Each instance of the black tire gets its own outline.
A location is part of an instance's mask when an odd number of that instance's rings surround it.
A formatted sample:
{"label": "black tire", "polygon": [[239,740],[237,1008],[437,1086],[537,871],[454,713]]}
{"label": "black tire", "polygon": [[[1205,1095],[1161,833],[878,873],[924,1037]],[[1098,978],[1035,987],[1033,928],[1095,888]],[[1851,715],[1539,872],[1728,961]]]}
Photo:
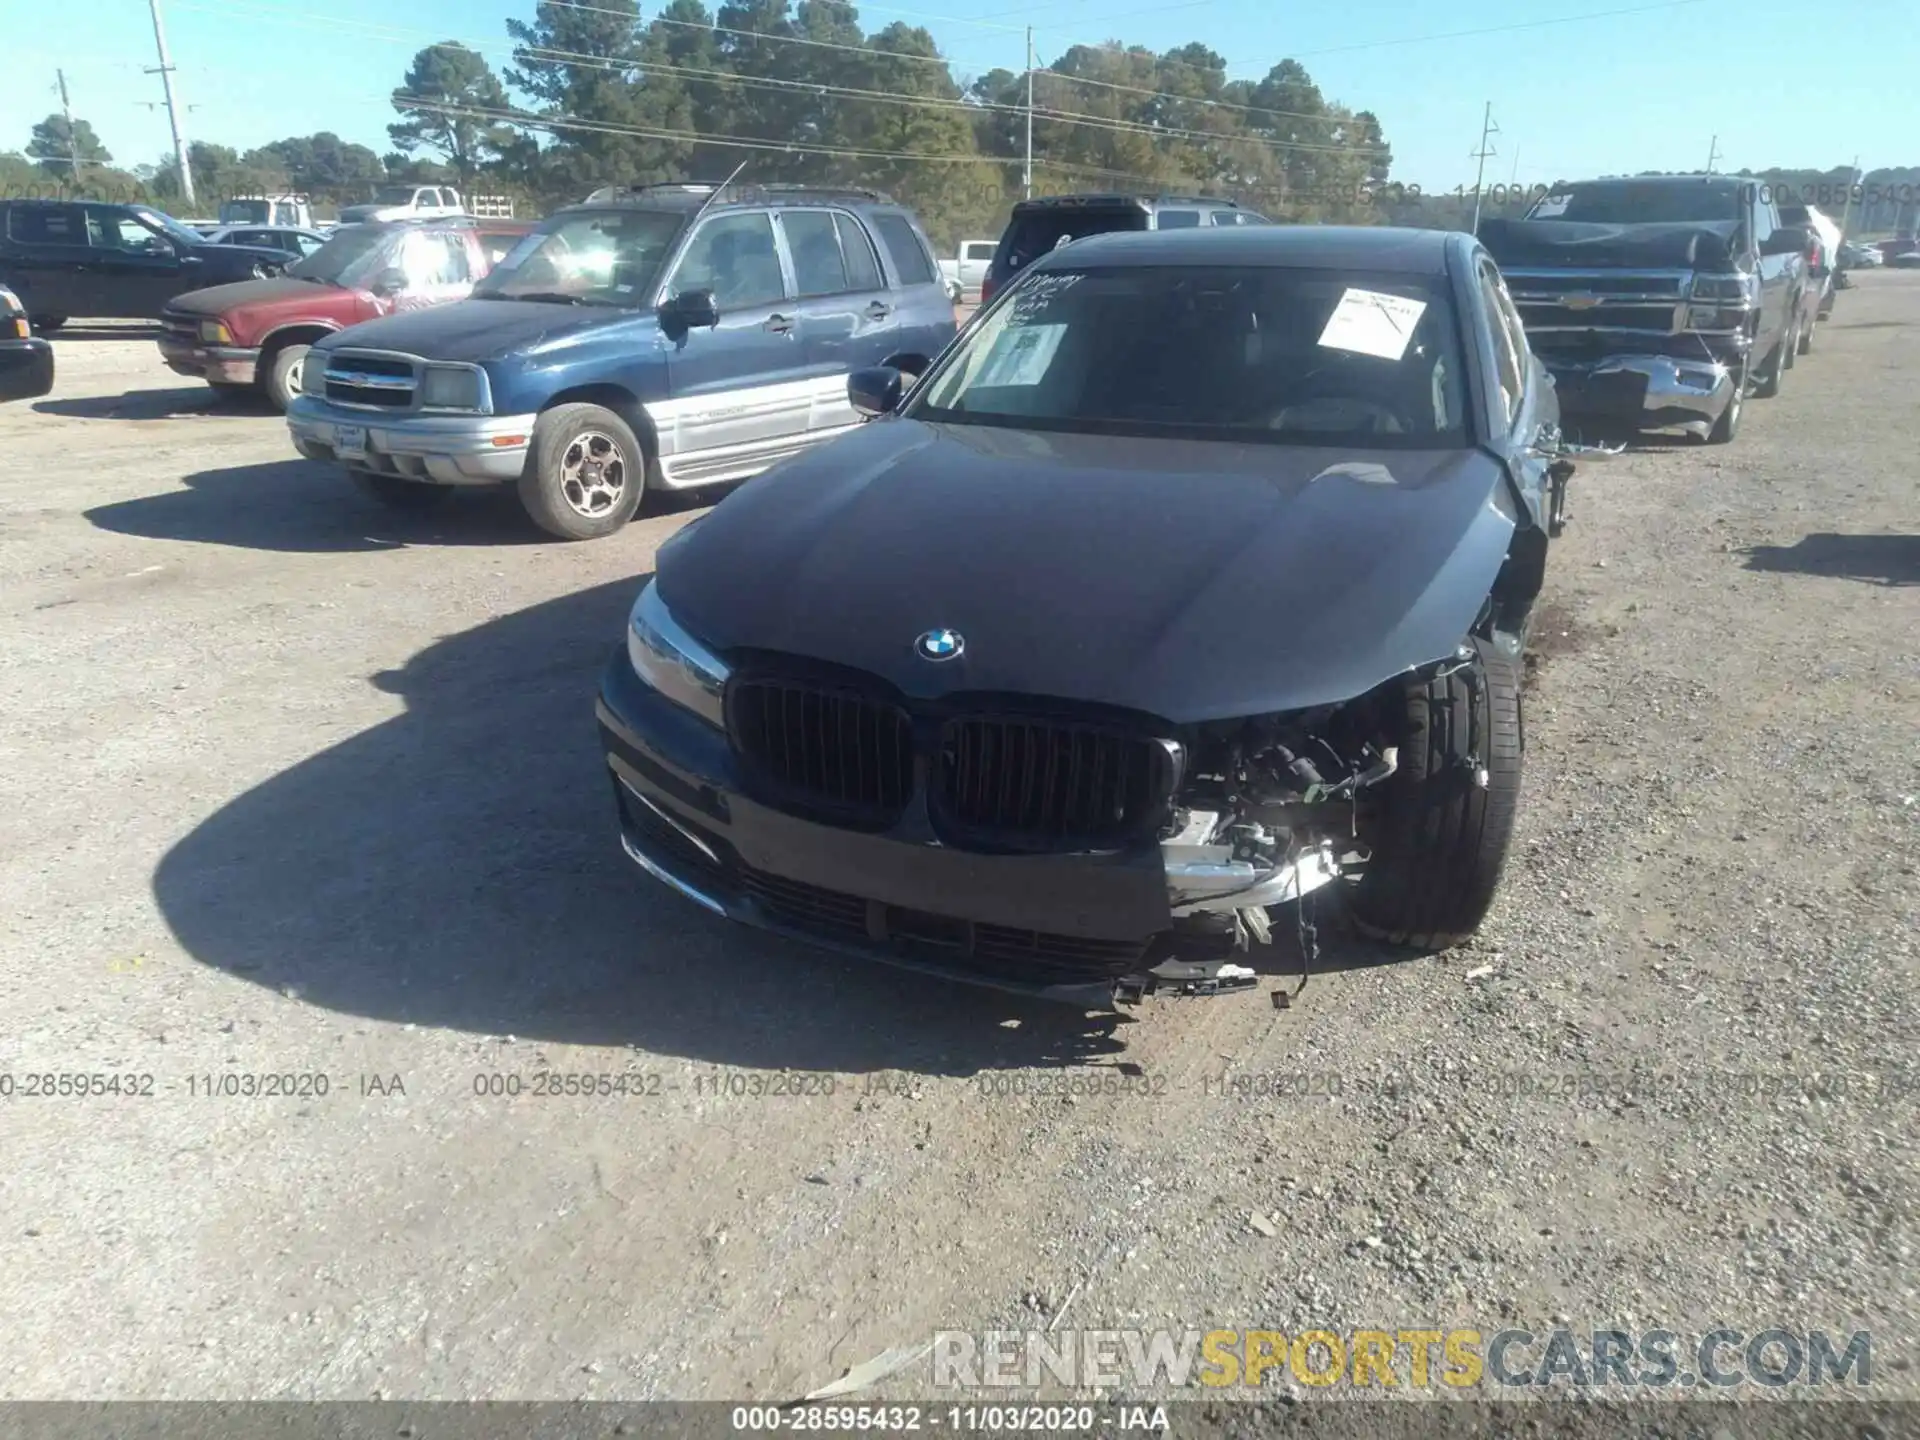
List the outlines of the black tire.
{"label": "black tire", "polygon": [[1783,335],[1757,375],[1752,388],[1752,395],[1756,398],[1766,399],[1773,398],[1779,394],[1784,373],[1791,363],[1789,358],[1797,344],[1799,324],[1798,305],[1796,301],[1788,332]]}
{"label": "black tire", "polygon": [[439,508],[452,497],[453,488],[414,481],[398,477],[351,469],[348,474],[354,485],[365,495],[394,510],[416,513]]}
{"label": "black tire", "polygon": [[259,381],[262,390],[277,413],[285,413],[292,399],[300,393],[301,369],[311,345],[303,342],[293,342],[281,346],[265,357]]}
{"label": "black tire", "polygon": [[1747,385],[1747,372],[1743,366],[1736,374],[1732,397],[1705,437],[1705,444],[1722,445],[1730,443],[1737,435],[1744,410]]}
{"label": "black tire", "polygon": [[636,514],[646,489],[646,454],[630,426],[612,410],[588,402],[558,405],[540,415],[534,427],[527,465],[517,489],[528,515],[547,533],[566,540],[598,539],[617,532]]}
{"label": "black tire", "polygon": [[31,330],[38,335],[50,334],[60,329],[68,323],[68,316],[47,315],[45,316],[30,316],[29,321]]}
{"label": "black tire", "polygon": [[1492,904],[1511,840],[1521,782],[1522,750],[1519,665],[1480,643],[1470,663],[1406,683],[1398,771],[1384,786],[1383,802],[1367,840],[1374,852],[1350,898],[1349,911],[1361,932],[1390,943],[1432,952],[1448,948],[1476,931]]}

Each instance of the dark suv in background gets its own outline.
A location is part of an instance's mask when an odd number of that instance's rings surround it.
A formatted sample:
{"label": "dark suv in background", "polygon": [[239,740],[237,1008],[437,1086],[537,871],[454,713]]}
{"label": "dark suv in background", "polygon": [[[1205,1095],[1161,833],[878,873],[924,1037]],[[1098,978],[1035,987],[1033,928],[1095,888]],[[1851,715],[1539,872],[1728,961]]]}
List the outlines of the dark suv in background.
{"label": "dark suv in background", "polygon": [[634,515],[647,489],[679,490],[745,479],[859,423],[847,394],[850,373],[883,363],[917,376],[956,333],[953,309],[928,240],[910,211],[873,192],[786,187],[668,184],[603,190],[552,215],[457,303],[371,321],[317,341],[305,357],[301,393],[287,409],[292,440],[304,456],[340,463],[364,491],[390,505],[415,508],[444,501],[455,487],[514,484],[529,515],[549,533],[572,540],[612,534]]}
{"label": "dark suv in background", "polygon": [[1017,202],[982,283],[980,304],[984,304],[1025,266],[1065,242],[1104,233],[1271,223],[1265,217],[1221,198],[1113,193],[1040,197]]}
{"label": "dark suv in background", "polygon": [[38,200],[0,201],[0,281],[13,289],[28,309],[36,331],[51,332],[72,316],[151,320],[159,318],[168,300],[186,291],[282,272],[291,257],[277,249],[217,244],[176,220],[148,206]]}
{"label": "dark suv in background", "polygon": [[1555,378],[1565,416],[1607,429],[1640,432],[1680,428],[1709,443],[1728,443],[1736,435],[1746,398],[1775,396],[1813,321],[1818,287],[1807,271],[1808,231],[1783,223],[1767,186],[1750,178],[1720,175],[1618,177],[1557,184],[1521,218],[1483,220],[1478,236],[1500,264],[1534,350]]}

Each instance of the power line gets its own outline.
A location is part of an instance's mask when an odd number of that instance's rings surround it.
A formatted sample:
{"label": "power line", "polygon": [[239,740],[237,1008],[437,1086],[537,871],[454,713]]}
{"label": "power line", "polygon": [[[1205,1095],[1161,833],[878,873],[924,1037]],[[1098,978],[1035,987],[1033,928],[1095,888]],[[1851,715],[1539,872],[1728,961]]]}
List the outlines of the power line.
{"label": "power line", "polygon": [[1014,156],[972,156],[843,147],[833,147],[700,132],[659,129],[576,119],[542,116],[514,109],[451,105],[421,100],[412,107],[442,114],[509,123],[529,128],[582,130],[654,139],[679,140],[708,145],[783,153],[826,155],[844,158],[897,159],[932,162],[1010,165],[1019,163]]}
{"label": "power line", "polygon": [[[960,98],[858,88],[652,62],[633,62],[585,53],[475,39],[471,42],[443,40],[420,47],[431,50],[458,47],[496,54],[505,51],[531,58],[618,73],[636,70],[698,78],[716,85],[841,97],[862,101],[962,111],[971,117],[985,112],[1025,116],[1027,107]],[[1384,147],[1285,141],[1252,134],[1224,136],[1212,132],[1047,108],[1033,110],[1033,116],[1053,123],[1165,139],[1191,139],[1245,143],[1280,152],[1313,152],[1372,156],[1391,153]],[[356,29],[389,43],[412,44],[414,39],[434,32],[331,18],[310,25],[311,16],[274,5],[247,6],[244,0],[228,0],[228,6],[188,3],[180,8],[216,13],[258,13],[277,22],[312,29]],[[1199,98],[1168,95],[1168,99],[1187,104],[1214,105],[1261,115],[1285,115],[1337,124],[1334,118],[1207,101]],[[395,90],[387,97],[421,109],[404,91]],[[1034,70],[1029,75],[1078,81],[1049,70]]]}

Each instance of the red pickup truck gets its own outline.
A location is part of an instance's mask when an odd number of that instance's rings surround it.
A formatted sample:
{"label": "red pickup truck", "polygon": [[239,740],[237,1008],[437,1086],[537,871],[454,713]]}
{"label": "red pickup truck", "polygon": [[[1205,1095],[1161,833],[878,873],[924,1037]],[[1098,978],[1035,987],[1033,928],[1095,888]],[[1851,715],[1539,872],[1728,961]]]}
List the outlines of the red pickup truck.
{"label": "red pickup truck", "polygon": [[457,301],[533,228],[531,221],[451,219],[358,224],[340,227],[319,250],[287,267],[284,275],[211,287],[175,296],[163,309],[158,345],[162,358],[173,372],[205,379],[219,393],[263,392],[280,413],[300,391],[302,362],[310,345],[327,334],[399,311]]}

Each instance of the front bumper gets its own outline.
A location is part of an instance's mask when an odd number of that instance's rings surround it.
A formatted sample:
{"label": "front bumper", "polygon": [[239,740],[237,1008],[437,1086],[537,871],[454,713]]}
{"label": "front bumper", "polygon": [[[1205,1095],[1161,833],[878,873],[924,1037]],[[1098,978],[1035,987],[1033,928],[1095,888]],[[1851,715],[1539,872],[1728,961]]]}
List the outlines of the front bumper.
{"label": "front bumper", "polygon": [[[642,683],[621,648],[612,656],[603,678],[596,715],[614,792],[624,850],[645,871],[712,913],[821,946],[952,979],[1091,1009],[1109,1009],[1117,998],[1163,990],[1202,995],[1252,987],[1253,970],[1221,960],[1184,961],[1172,952],[1177,913],[1191,913],[1193,898],[1230,867],[1194,865],[1192,877],[1170,884],[1169,859],[1158,843],[1115,854],[994,855],[950,848],[935,841],[922,808],[882,835],[824,826],[762,805],[748,795],[726,737]],[[1338,876],[1315,857],[1291,881],[1269,877],[1250,901],[1277,904]],[[1211,889],[1246,884],[1215,880]]]}
{"label": "front bumper", "polygon": [[[308,459],[337,462],[350,468],[442,485],[490,485],[516,481],[523,472],[536,416],[450,415],[410,413],[396,416],[335,405],[314,396],[302,395],[293,400],[286,415],[294,446]],[[364,432],[366,450],[358,456],[343,456],[337,447],[340,427],[354,427]]]}
{"label": "front bumper", "polygon": [[1546,361],[1555,382],[1563,420],[1582,420],[1641,432],[1682,427],[1706,433],[1734,399],[1735,373],[1726,363],[1707,359],[1683,359],[1662,355],[1614,355],[1590,362]]}
{"label": "front bumper", "polygon": [[158,341],[159,351],[168,368],[176,373],[218,383],[245,385],[254,383],[260,354],[259,348],[212,346],[164,334]]}

